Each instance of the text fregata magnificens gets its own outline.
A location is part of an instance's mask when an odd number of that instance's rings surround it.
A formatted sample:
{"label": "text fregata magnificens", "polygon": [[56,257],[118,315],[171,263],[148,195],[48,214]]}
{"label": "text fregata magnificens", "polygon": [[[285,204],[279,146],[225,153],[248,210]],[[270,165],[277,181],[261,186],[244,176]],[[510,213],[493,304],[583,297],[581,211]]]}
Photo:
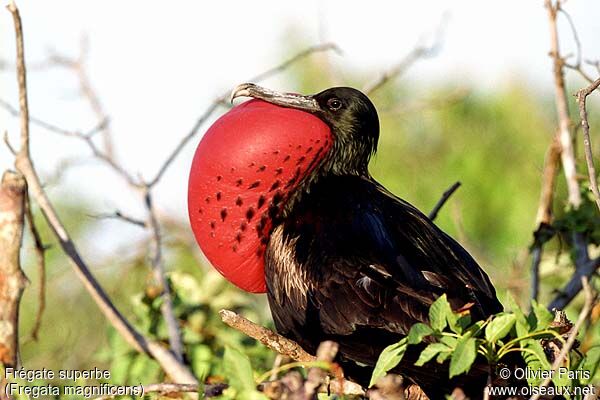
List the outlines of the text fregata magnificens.
{"label": "text fregata magnificens", "polygon": [[[365,384],[382,349],[400,339],[416,322],[427,322],[429,306],[444,292],[454,310],[468,308],[474,321],[503,310],[489,278],[467,251],[412,205],[390,193],[369,174],[368,164],[377,147],[379,132],[378,115],[372,102],[360,91],[346,87],[331,88],[310,96],[277,92],[251,84],[242,84],[233,91],[232,99],[243,96],[256,99],[234,108],[229,117],[215,123],[198,147],[190,175],[189,202],[190,219],[197,239],[208,258],[228,279],[247,290],[257,292],[266,290],[274,322],[279,333],[296,341],[311,353],[323,340],[334,340],[340,344],[340,361],[346,374]],[[406,355],[398,370],[423,388],[431,398],[439,398],[457,382],[448,382],[447,366],[432,363],[420,368],[413,366],[415,354]],[[258,137],[247,137],[237,130],[259,131]],[[232,161],[216,160],[233,150]]]}

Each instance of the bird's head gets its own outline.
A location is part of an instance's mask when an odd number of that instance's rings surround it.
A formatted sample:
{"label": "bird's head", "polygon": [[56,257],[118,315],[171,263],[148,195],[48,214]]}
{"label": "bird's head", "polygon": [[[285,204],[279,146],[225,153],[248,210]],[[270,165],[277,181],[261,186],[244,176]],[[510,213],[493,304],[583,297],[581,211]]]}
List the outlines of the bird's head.
{"label": "bird's head", "polygon": [[369,159],[376,149],[379,131],[379,126],[376,110],[368,98],[359,91],[349,88],[334,88],[309,96],[277,92],[251,84],[242,84],[233,91],[232,99],[243,96],[255,98],[235,107],[214,123],[203,137],[196,151],[190,173],[188,193],[188,209],[191,225],[197,240],[209,261],[230,281],[247,291],[265,292],[264,254],[273,227],[302,196],[310,185],[324,175],[335,174],[366,175]]}
{"label": "bird's head", "polygon": [[315,115],[330,127],[333,135],[333,145],[327,161],[320,170],[321,173],[348,174],[367,174],[367,169],[370,158],[376,152],[379,133],[379,122],[377,112],[373,104],[367,96],[357,89],[346,87],[334,87],[313,95],[301,95],[293,93],[281,93],[249,83],[239,85],[233,90],[231,100],[241,96],[256,98],[279,106],[301,110]]}

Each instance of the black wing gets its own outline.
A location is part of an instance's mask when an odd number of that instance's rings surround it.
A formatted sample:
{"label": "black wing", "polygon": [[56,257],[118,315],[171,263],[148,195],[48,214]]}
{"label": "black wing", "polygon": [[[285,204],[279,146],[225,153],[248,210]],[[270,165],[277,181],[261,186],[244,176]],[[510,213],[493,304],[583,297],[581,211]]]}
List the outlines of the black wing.
{"label": "black wing", "polygon": [[267,281],[272,312],[278,330],[312,349],[322,340],[330,338],[340,342],[346,357],[372,366],[383,347],[398,340],[417,322],[427,322],[429,306],[444,292],[455,310],[467,306],[474,318],[479,319],[502,310],[490,280],[469,254],[455,241],[443,232],[415,207],[391,194],[372,179],[346,176],[328,178],[316,184],[282,224],[275,228],[267,251],[266,266]]}

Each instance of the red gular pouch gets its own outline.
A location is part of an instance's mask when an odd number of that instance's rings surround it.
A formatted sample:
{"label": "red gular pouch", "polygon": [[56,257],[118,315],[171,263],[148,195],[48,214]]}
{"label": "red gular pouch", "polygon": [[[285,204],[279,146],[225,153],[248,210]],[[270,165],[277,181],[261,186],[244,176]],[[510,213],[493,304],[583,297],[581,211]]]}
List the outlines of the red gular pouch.
{"label": "red gular pouch", "polygon": [[188,209],[191,226],[199,246],[212,265],[228,280],[246,291],[257,293],[266,292],[264,272],[264,255],[272,226],[272,219],[281,209],[289,196],[324,157],[334,143],[330,128],[316,116],[296,109],[280,107],[260,100],[250,100],[233,108],[216,121],[208,130],[197,147],[191,167],[188,190]]}

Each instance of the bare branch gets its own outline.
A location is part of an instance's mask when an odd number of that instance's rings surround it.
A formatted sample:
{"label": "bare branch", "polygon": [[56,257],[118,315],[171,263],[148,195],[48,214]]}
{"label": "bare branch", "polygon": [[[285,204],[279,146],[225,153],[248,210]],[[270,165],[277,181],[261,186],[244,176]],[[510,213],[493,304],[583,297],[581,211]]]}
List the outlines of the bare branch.
{"label": "bare branch", "polygon": [[[566,342],[563,346],[559,354],[555,359],[552,365],[552,373],[540,384],[539,388],[545,388],[552,380],[552,376],[554,376],[567,357],[575,342],[580,329],[581,329],[588,318],[593,306],[596,296],[588,282],[587,277],[582,277],[580,281],[584,289],[585,298],[585,302],[583,307],[574,326],[573,326]],[[538,400],[543,392],[544,391],[539,391],[529,399],[531,400]]]}
{"label": "bare branch", "polygon": [[539,266],[542,258],[543,244],[541,240],[540,235],[544,234],[549,225],[552,221],[553,213],[553,200],[557,174],[559,167],[561,146],[556,135],[547,150],[542,177],[542,188],[536,218],[536,222],[538,227],[534,233],[534,243],[531,249],[531,256],[532,260],[531,271],[531,298],[537,300],[539,292],[540,281],[539,272]]}
{"label": "bare branch", "polygon": [[[165,160],[158,170],[154,177],[148,182],[148,186],[152,187],[156,185],[177,156],[190,140],[197,134],[199,129],[212,115],[216,111],[220,105],[225,104],[232,90],[230,90],[217,97],[200,116],[195,123],[190,131],[184,136]],[[332,51],[339,52],[338,47],[332,43],[326,43],[308,47],[289,59],[278,65],[249,79],[250,82],[259,82],[285,70],[299,61],[315,53],[327,51]]]}
{"label": "bare branch", "polygon": [[149,186],[145,188],[144,195],[144,203],[147,209],[148,217],[145,225],[150,228],[152,232],[153,254],[151,261],[155,279],[161,288],[161,296],[163,301],[161,305],[161,312],[165,320],[169,337],[169,342],[171,350],[179,361],[183,363],[183,345],[177,321],[173,309],[171,290],[166,277],[162,252],[162,239],[159,225],[153,205],[152,197]]}
{"label": "bare branch", "polygon": [[444,205],[447,201],[452,195],[461,185],[461,183],[457,181],[449,188],[445,191],[432,210],[428,215],[429,219],[433,221],[437,216],[439,212]]}
{"label": "bare branch", "polygon": [[88,215],[89,217],[97,219],[117,219],[143,228],[147,228],[147,223],[140,219],[133,217],[127,215],[118,210],[112,213],[93,215]]}
{"label": "bare branch", "polygon": [[[568,199],[568,203],[569,207],[575,210],[580,207],[582,199],[577,174],[575,154],[573,143],[573,134],[571,130],[571,121],[569,113],[565,82],[564,79],[564,61],[560,53],[559,44],[557,22],[557,13],[561,6],[560,0],[553,4],[552,0],[546,0],[545,5],[547,10],[550,30],[551,46],[551,55],[553,62],[555,101],[557,114],[559,123],[558,130],[558,136],[561,146],[561,160],[564,174],[567,185]],[[580,269],[586,268],[586,266],[589,262],[588,245],[583,235],[579,232],[572,232],[572,238],[573,248],[575,255],[575,263],[576,269],[575,276],[580,275]]]}
{"label": "bare branch", "polygon": [[[253,77],[248,81],[253,82],[259,82],[284,71],[297,62],[302,60],[315,53],[331,51],[341,55],[341,51],[338,46],[334,43],[329,42],[311,46],[299,52],[284,62]],[[226,95],[225,100],[230,94],[230,90]]]}
{"label": "bare branch", "polygon": [[168,375],[174,380],[180,383],[197,383],[196,379],[186,366],[177,360],[172,353],[157,343],[149,340],[134,329],[131,325],[116,308],[90,271],[54,209],[43,188],[30,157],[29,146],[29,114],[27,100],[26,73],[23,44],[23,34],[20,15],[15,3],[11,2],[8,7],[13,17],[17,46],[17,75],[18,79],[21,129],[21,146],[15,160],[16,167],[23,174],[26,179],[32,195],[39,205],[48,223],[52,228],[63,250],[68,257],[78,276],[100,309],[109,321],[128,343],[139,351],[143,351],[154,357]]}
{"label": "bare branch", "polygon": [[268,329],[254,323],[232,311],[228,310],[220,310],[219,313],[223,322],[235,329],[260,342],[267,347],[280,354],[288,356],[296,361],[305,362],[315,361],[316,357],[309,354],[297,343],[278,334]]}
{"label": "bare branch", "polygon": [[[96,116],[98,121],[108,121],[108,116],[95,89],[93,87],[86,68],[86,61],[89,50],[89,41],[87,36],[83,35],[80,39],[80,49],[78,57],[74,60],[54,52],[50,56],[50,60],[53,64],[73,70],[78,79],[80,93],[87,101],[91,109]],[[103,153],[109,158],[115,158],[111,132],[108,124],[101,124],[99,129],[102,133],[103,145]]]}
{"label": "bare branch", "polygon": [[579,90],[576,94],[577,101],[579,106],[579,113],[581,120],[581,125],[583,129],[585,155],[587,166],[589,179],[592,191],[594,195],[595,201],[598,208],[600,211],[600,192],[598,188],[596,170],[594,165],[591,142],[589,130],[590,130],[586,106],[586,100],[589,95],[600,86],[600,78],[599,78],[587,87]]}
{"label": "bare branch", "polygon": [[550,55],[553,60],[554,84],[556,107],[559,123],[559,138],[561,145],[561,158],[564,172],[567,183],[569,205],[576,209],[581,203],[581,198],[577,176],[576,163],[573,145],[573,139],[571,131],[571,120],[569,116],[568,104],[563,69],[564,64],[560,54],[557,23],[557,14],[560,4],[553,5],[551,0],[546,0],[546,6],[548,13],[551,41],[551,48]]}
{"label": "bare branch", "polygon": [[25,215],[30,232],[34,242],[34,250],[36,257],[39,283],[38,296],[38,310],[36,314],[36,318],[30,333],[31,338],[36,341],[38,340],[39,332],[46,303],[46,271],[45,252],[47,248],[43,243],[35,222],[33,214],[31,210],[31,202],[27,193],[25,200]]}

